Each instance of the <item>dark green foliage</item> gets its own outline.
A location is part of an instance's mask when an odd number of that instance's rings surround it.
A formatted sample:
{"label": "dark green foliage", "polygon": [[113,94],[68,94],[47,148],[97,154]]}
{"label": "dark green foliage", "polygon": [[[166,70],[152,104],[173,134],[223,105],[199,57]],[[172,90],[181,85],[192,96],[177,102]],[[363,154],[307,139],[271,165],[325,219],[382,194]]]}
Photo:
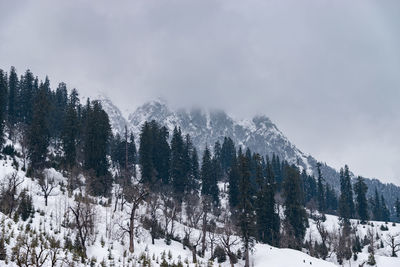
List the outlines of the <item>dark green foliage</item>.
{"label": "dark green foliage", "polygon": [[8,83],[8,121],[10,125],[10,127],[13,127],[17,121],[17,106],[18,86],[19,86],[18,77],[16,73],[15,67],[11,67]]}
{"label": "dark green foliage", "polygon": [[111,191],[112,180],[108,170],[107,152],[108,152],[109,139],[111,134],[111,129],[108,116],[101,106],[99,102],[95,101],[91,104],[89,102],[85,109],[86,114],[84,123],[85,127],[84,138],[84,168],[89,171],[89,185],[92,194],[105,196]]}
{"label": "dark green foliage", "polygon": [[47,93],[49,89],[49,81],[50,80],[46,79],[45,83],[41,84],[39,91],[35,98],[33,113],[33,117],[28,133],[28,154],[30,161],[30,168],[34,171],[41,169],[45,167],[48,146],[50,137],[48,120],[49,104]]}
{"label": "dark green foliage", "polygon": [[395,204],[396,215],[399,220],[400,218],[400,203],[399,198],[397,198]]}
{"label": "dark green foliage", "polygon": [[381,207],[381,220],[387,222],[390,220],[390,213],[388,207],[387,208],[386,202],[382,194],[381,197],[381,203],[380,201]]}
{"label": "dark green foliage", "polygon": [[372,211],[373,219],[376,220],[381,220],[382,216],[381,217],[382,212],[382,208],[381,207],[379,195],[377,190],[375,187],[375,194],[374,198],[371,202],[372,207]]}
{"label": "dark green foliage", "polygon": [[204,152],[202,160],[201,173],[202,186],[201,190],[201,194],[205,196],[209,196],[213,199],[213,204],[217,206],[219,203],[219,190],[217,185],[217,181],[215,167],[216,162],[212,160],[210,151],[207,146]]}
{"label": "dark green foliage", "polygon": [[29,195],[27,190],[24,190],[20,193],[19,198],[19,205],[17,211],[17,213],[23,221],[25,221],[34,213],[34,209],[32,201],[32,197]]}
{"label": "dark green foliage", "polygon": [[256,157],[257,166],[256,167],[256,177],[258,188],[256,196],[255,206],[256,210],[257,232],[257,238],[259,241],[273,245],[279,244],[279,234],[280,220],[275,207],[275,198],[274,200],[276,186],[273,173],[271,164],[267,160],[266,169],[264,173],[263,166],[261,157],[257,154]]}
{"label": "dark green foliage", "polygon": [[363,223],[364,225],[369,218],[368,213],[368,205],[366,197],[366,193],[368,189],[367,185],[364,183],[363,178],[359,176],[357,179],[357,181],[354,186],[354,191],[356,195],[356,209],[358,216],[361,221],[362,225]]}
{"label": "dark green foliage", "polygon": [[339,202],[339,214],[342,220],[343,220],[347,223],[348,223],[350,218],[353,218],[354,214],[354,209],[353,194],[351,182],[350,177],[349,169],[347,165],[345,165],[345,168],[340,170],[340,186],[341,192]]}
{"label": "dark green foliage", "polygon": [[165,127],[161,127],[154,121],[148,122],[146,121],[142,127],[140,135],[139,158],[139,163],[141,166],[141,170],[142,182],[151,186],[160,181],[165,185],[170,184],[170,176],[169,172],[170,168],[170,154],[171,156],[170,148],[167,141],[169,134]]}
{"label": "dark green foliage", "polygon": [[285,221],[284,223],[286,234],[294,237],[294,243],[290,241],[289,247],[296,249],[300,249],[302,244],[306,229],[306,227],[308,224],[307,217],[305,209],[303,205],[303,197],[301,188],[302,188],[301,184],[300,175],[298,169],[294,166],[285,165],[284,169],[285,171],[285,176],[283,184],[283,192],[285,200],[284,202],[285,208],[284,215],[285,213]]}
{"label": "dark green foliage", "polygon": [[5,241],[3,236],[1,236],[0,239],[0,261],[3,261],[7,259],[7,251],[5,245]]}
{"label": "dark green foliage", "polygon": [[249,158],[245,156],[240,153],[238,158],[239,162],[239,171],[240,175],[239,180],[239,192],[238,215],[238,226],[240,230],[240,235],[242,240],[245,253],[244,257],[246,261],[246,265],[248,266],[249,256],[249,252],[252,248],[254,244],[255,223],[255,219],[254,207],[252,201],[251,189],[250,180],[250,165]]}
{"label": "dark green foliage", "polygon": [[79,131],[78,104],[80,103],[76,103],[77,92],[74,90],[70,97],[70,99],[66,111],[62,133],[62,140],[63,148],[65,156],[65,164],[67,168],[71,168],[76,165],[77,155],[76,147],[77,145]]}
{"label": "dark green foliage", "polygon": [[0,150],[2,146],[4,141],[4,128],[6,115],[7,97],[7,76],[0,68]]}
{"label": "dark green foliage", "polygon": [[283,171],[279,157],[274,154],[273,154],[271,162],[272,167],[274,175],[275,175],[275,181],[277,182],[278,190],[279,191],[280,191],[283,179]]}
{"label": "dark green foliage", "polygon": [[33,112],[33,105],[34,101],[38,88],[38,81],[34,77],[30,70],[27,70],[20,80],[19,86],[18,105],[18,115],[19,121],[29,125],[32,120]]}
{"label": "dark green foliage", "polygon": [[214,255],[213,253],[214,258],[217,258],[218,263],[222,263],[226,261],[226,254],[224,250],[221,246],[216,246],[216,248],[214,250]]}
{"label": "dark green foliage", "polygon": [[239,179],[240,177],[238,161],[235,155],[232,159],[231,166],[229,170],[228,179],[229,184],[228,186],[229,192],[228,190],[229,196],[229,202],[231,209],[232,209],[236,208],[239,202]]}
{"label": "dark green foliage", "polygon": [[307,175],[306,170],[305,172],[304,168],[301,174],[302,181],[304,194],[304,203],[306,204],[313,200],[315,201],[315,199],[317,195],[317,184],[313,176]]}
{"label": "dark green foliage", "polygon": [[317,182],[317,196],[318,210],[321,212],[325,212],[326,209],[325,200],[326,202],[324,186],[323,181],[325,179],[323,179],[320,166],[321,166],[321,163],[317,163],[317,171],[318,175]]}
{"label": "dark green foliage", "polygon": [[185,159],[184,142],[182,136],[181,130],[175,127],[173,133],[171,143],[171,171],[170,169],[172,184],[176,195],[182,196],[184,192],[187,183],[185,170],[186,168]]}
{"label": "dark green foliage", "polygon": [[326,207],[328,212],[335,214],[335,212],[338,208],[338,201],[336,193],[334,189],[328,184],[327,183],[325,188],[326,196]]}
{"label": "dark green foliage", "polygon": [[221,165],[224,176],[227,176],[230,169],[236,157],[236,151],[235,146],[233,140],[229,137],[225,137],[222,145],[221,152]]}
{"label": "dark green foliage", "polygon": [[127,128],[126,131],[125,136],[122,140],[118,133],[112,140],[111,145],[111,157],[114,164],[118,169],[121,174],[129,180],[126,182],[130,182],[130,177],[135,174],[136,169],[135,167],[137,154],[136,147],[133,134],[131,133],[130,137],[128,138]]}

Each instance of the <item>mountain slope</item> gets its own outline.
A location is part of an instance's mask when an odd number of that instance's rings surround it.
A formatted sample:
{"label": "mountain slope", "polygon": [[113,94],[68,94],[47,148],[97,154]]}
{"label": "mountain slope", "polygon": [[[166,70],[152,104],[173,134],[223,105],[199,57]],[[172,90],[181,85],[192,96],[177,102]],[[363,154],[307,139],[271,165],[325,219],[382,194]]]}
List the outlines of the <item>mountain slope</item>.
{"label": "mountain slope", "polygon": [[[318,160],[303,152],[292,143],[288,139],[268,117],[261,115],[256,116],[249,120],[237,120],[231,117],[221,110],[214,110],[208,111],[197,109],[186,110],[184,109],[174,110],[169,108],[165,102],[159,100],[146,103],[139,107],[125,119],[117,107],[108,99],[102,98],[101,100],[103,107],[109,115],[114,132],[122,133],[126,124],[139,141],[140,128],[143,122],[154,120],[160,124],[166,126],[171,133],[175,126],[180,127],[183,133],[190,135],[195,146],[202,151],[206,145],[213,146],[216,141],[222,142],[225,136],[231,137],[235,144],[247,148],[262,155],[269,155],[276,154],[282,159],[294,164],[298,165],[309,173],[315,173]],[[385,184],[376,179],[365,179],[369,189],[367,195],[372,196],[376,187],[383,194],[393,215],[396,197],[400,196],[400,187],[393,184]],[[340,177],[338,171],[326,164],[322,164],[321,169],[325,180],[337,190],[339,190],[340,182]]]}

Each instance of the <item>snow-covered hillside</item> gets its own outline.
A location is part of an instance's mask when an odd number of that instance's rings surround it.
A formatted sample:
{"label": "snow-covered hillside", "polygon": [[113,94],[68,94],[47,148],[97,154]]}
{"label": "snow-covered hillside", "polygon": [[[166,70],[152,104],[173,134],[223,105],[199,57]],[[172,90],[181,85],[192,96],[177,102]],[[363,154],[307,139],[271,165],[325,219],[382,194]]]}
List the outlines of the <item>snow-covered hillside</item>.
{"label": "snow-covered hillside", "polygon": [[[10,218],[0,212],[0,222],[1,236],[5,241],[7,261],[0,261],[0,266],[29,266],[22,263],[18,264],[18,260],[23,260],[26,255],[36,257],[36,262],[43,262],[43,266],[230,266],[229,261],[221,262],[209,261],[211,256],[210,241],[207,237],[207,249],[204,257],[197,257],[197,263],[193,263],[191,250],[180,242],[171,240],[169,244],[162,238],[156,239],[152,246],[150,232],[145,229],[144,218],[149,215],[150,202],[143,202],[138,209],[135,222],[137,226],[135,233],[134,253],[128,252],[128,236],[122,231],[129,218],[129,211],[127,203],[122,210],[120,204],[115,205],[115,191],[110,199],[91,197],[90,211],[94,219],[93,228],[88,239],[87,248],[87,259],[83,263],[74,252],[74,243],[77,233],[72,210],[77,204],[77,196],[85,192],[85,188],[80,186],[70,194],[66,191],[67,178],[61,173],[52,168],[46,170],[46,175],[53,178],[57,185],[48,198],[48,206],[45,206],[45,199],[36,179],[28,178],[22,169],[23,163],[21,158],[8,156],[0,161],[0,184],[5,187],[13,173],[20,183],[17,189],[17,195],[25,189],[32,198],[34,207],[34,214],[24,222],[21,218]],[[338,245],[334,235],[338,232],[339,222],[336,216],[327,215],[327,220],[321,224],[332,234],[332,250],[326,260],[318,259],[310,256],[308,251],[300,251],[276,248],[265,244],[255,244],[250,260],[251,265],[256,267],[271,266],[289,267],[296,266],[336,266],[337,262],[333,248]],[[376,238],[374,243],[377,266],[400,266],[400,258],[390,257],[390,246],[385,242],[390,234],[395,235],[400,232],[400,225],[380,222],[372,222],[367,225],[358,224],[357,220],[352,220],[355,231],[362,240],[368,236],[368,232],[371,228]],[[174,221],[175,227],[173,239],[182,238],[187,231],[193,232],[191,238],[198,239],[201,234],[200,229],[190,228],[185,222],[186,215],[183,211]],[[344,266],[363,266],[369,255],[366,245],[358,255],[357,259],[344,262]],[[305,241],[320,242],[321,238],[316,227],[316,222],[310,219],[310,227],[307,231]],[[237,251],[241,246],[238,237],[232,236],[238,242],[232,246],[232,250]],[[222,191],[221,196],[223,205],[227,205],[226,194]],[[223,233],[213,237],[215,247]],[[163,213],[158,210],[159,221],[164,222]],[[243,259],[234,266],[243,266]],[[400,243],[400,237],[396,236],[395,241]],[[118,190],[118,186],[114,186],[114,191]],[[82,175],[78,179],[85,179]]]}
{"label": "snow-covered hillside", "polygon": [[[128,118],[124,118],[118,107],[113,104],[111,100],[105,97],[99,97],[105,111],[109,114],[110,120],[114,133],[123,133],[125,125],[133,132],[138,142],[141,126],[146,121],[156,120],[161,126],[166,126],[171,133],[175,126],[180,127],[183,133],[191,136],[192,140],[198,151],[202,151],[206,145],[211,146],[217,141],[222,142],[225,136],[231,137],[235,144],[250,148],[254,152],[264,155],[276,154],[282,159],[306,169],[310,173],[316,173],[317,159],[297,148],[279,129],[269,118],[263,115],[256,116],[250,120],[238,120],[230,116],[223,111],[219,110],[208,111],[204,110],[196,109],[187,110],[183,109],[175,110],[169,107],[165,101],[159,100],[155,100],[144,104],[131,113]],[[376,179],[365,179],[368,189],[367,196],[373,196],[376,187],[384,196],[393,214],[396,197],[400,195],[400,187],[393,184],[385,184]],[[325,180],[337,190],[339,190],[340,182],[340,177],[338,171],[326,164],[322,164],[321,169]]]}

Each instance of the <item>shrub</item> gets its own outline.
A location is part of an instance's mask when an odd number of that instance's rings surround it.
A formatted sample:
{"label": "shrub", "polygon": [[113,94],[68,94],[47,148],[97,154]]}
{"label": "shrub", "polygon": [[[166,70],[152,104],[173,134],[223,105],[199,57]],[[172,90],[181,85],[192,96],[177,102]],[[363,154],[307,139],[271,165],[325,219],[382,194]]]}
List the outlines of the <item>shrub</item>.
{"label": "shrub", "polygon": [[214,250],[214,255],[213,259],[217,257],[218,263],[222,263],[226,261],[226,255],[224,249],[220,246],[216,246],[216,248]]}

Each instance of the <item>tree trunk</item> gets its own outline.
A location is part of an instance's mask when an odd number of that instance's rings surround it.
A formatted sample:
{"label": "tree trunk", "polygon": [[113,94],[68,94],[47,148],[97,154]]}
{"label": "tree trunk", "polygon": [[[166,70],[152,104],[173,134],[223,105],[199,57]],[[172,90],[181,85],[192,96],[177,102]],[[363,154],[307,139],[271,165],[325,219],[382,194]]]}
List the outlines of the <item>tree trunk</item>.
{"label": "tree trunk", "polygon": [[192,252],[192,259],[193,263],[197,263],[196,248],[196,246],[191,246]]}
{"label": "tree trunk", "polygon": [[130,217],[129,234],[129,250],[132,254],[134,251],[134,215],[135,211],[133,209]]}
{"label": "tree trunk", "polygon": [[249,260],[249,250],[247,246],[245,249],[245,267],[250,267]]}

